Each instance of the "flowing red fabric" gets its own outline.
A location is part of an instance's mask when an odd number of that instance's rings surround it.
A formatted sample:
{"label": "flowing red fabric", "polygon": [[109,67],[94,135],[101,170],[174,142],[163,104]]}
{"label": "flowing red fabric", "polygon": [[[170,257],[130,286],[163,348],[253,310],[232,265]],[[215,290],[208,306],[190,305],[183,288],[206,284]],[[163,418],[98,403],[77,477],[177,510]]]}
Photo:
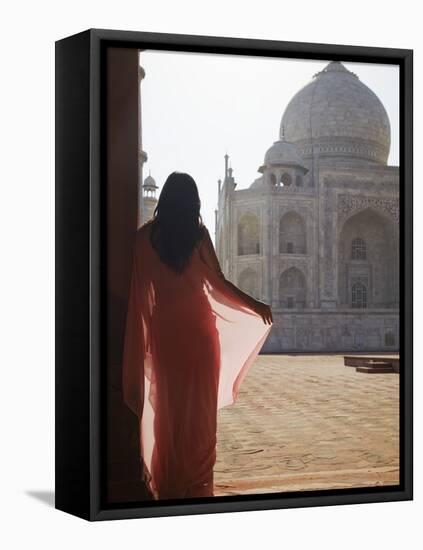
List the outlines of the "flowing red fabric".
{"label": "flowing red fabric", "polygon": [[233,403],[236,399],[241,383],[264,343],[271,327],[265,323],[227,283],[221,269],[208,231],[194,251],[186,268],[180,275],[162,262],[150,242],[150,223],[138,229],[134,248],[133,269],[128,307],[123,360],[123,394],[125,402],[140,419],[140,452],[145,464],[145,479],[155,499],[183,498],[201,496],[213,496],[213,469],[216,459],[217,410]]}

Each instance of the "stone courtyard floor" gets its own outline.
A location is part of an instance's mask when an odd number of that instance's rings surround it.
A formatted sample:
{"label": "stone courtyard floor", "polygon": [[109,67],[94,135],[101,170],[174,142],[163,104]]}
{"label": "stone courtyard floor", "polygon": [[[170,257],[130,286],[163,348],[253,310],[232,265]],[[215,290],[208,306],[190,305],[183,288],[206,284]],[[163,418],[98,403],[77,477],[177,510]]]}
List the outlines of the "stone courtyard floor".
{"label": "stone courtyard floor", "polygon": [[215,468],[215,496],[385,485],[399,484],[399,374],[375,374],[357,373],[354,367],[343,366],[343,355],[284,355],[259,355],[242,384],[236,404],[219,410],[217,456]]}

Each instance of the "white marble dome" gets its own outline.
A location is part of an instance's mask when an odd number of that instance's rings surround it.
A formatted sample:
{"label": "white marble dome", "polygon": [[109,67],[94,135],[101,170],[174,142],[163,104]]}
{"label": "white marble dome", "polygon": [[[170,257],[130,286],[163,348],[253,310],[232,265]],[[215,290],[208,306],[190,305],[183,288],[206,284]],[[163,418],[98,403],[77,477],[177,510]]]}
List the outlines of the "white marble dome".
{"label": "white marble dome", "polygon": [[305,170],[304,162],[298,149],[296,144],[286,141],[282,135],[282,138],[274,143],[266,152],[264,160],[264,165],[267,166],[281,165],[302,167]]}
{"label": "white marble dome", "polygon": [[153,189],[157,189],[158,187],[154,178],[150,175],[145,178],[143,185],[144,188]]}
{"label": "white marble dome", "polygon": [[321,71],[314,76],[312,81],[300,90],[290,101],[282,117],[280,135],[298,146],[303,157],[310,158],[317,153],[321,157],[356,159],[371,161],[383,164],[387,163],[390,147],[390,122],[385,108],[374,92],[358,79],[355,74],[349,71],[339,62],[331,62]]}

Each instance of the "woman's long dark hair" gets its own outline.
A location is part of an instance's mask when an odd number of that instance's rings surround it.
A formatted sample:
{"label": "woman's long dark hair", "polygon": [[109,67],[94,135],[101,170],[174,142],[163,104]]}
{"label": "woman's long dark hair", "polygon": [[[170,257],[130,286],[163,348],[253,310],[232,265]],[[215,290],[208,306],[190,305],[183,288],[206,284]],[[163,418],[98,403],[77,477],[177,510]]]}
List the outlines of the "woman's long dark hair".
{"label": "woman's long dark hair", "polygon": [[188,173],[173,172],[168,177],[162,189],[153,217],[151,231],[151,241],[152,245],[158,253],[161,260],[167,265],[179,273],[183,271],[189,260],[196,244],[204,234],[204,227],[200,213],[201,204],[197,186],[194,180]]}

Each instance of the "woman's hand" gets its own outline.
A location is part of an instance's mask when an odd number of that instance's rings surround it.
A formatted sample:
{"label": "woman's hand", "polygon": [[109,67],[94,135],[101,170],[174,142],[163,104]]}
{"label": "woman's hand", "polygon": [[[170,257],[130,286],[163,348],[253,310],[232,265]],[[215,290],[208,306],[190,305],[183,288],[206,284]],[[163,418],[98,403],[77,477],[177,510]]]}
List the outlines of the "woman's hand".
{"label": "woman's hand", "polygon": [[253,309],[257,314],[261,316],[265,324],[269,324],[269,325],[273,323],[273,319],[271,310],[270,306],[266,304],[259,301],[255,300],[253,304]]}

